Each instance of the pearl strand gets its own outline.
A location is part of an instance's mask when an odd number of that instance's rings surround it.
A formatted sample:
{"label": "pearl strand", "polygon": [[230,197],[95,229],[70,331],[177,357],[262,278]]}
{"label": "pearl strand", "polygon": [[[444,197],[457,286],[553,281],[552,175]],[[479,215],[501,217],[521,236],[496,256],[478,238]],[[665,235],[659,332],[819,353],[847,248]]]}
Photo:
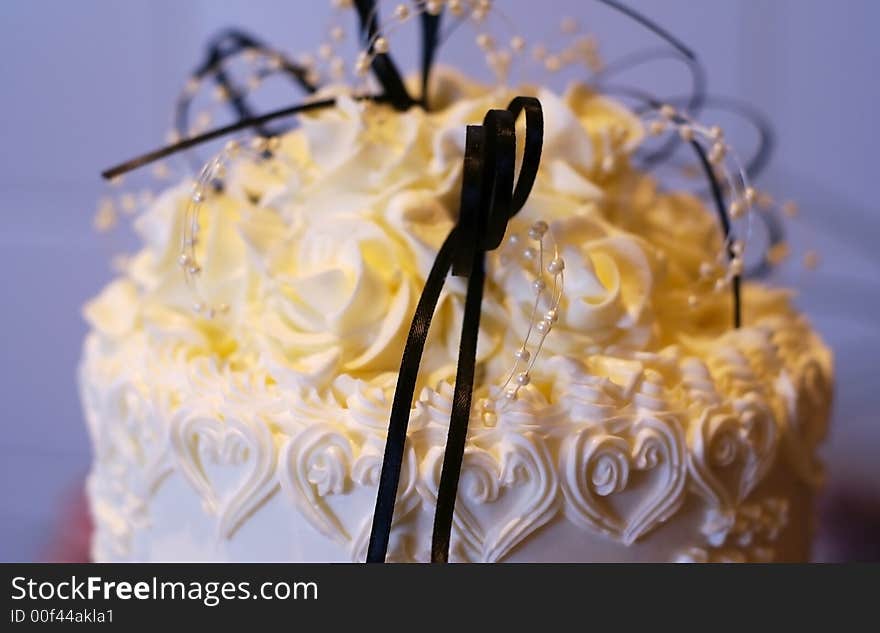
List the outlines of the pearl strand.
{"label": "pearl strand", "polygon": [[[270,158],[277,158],[281,140],[277,137],[266,138],[256,137],[248,144],[244,144],[237,140],[229,140],[222,150],[203,166],[193,186],[184,212],[182,237],[178,263],[183,272],[186,283],[194,299],[192,308],[196,313],[211,319],[218,315],[228,313],[231,307],[225,303],[213,305],[206,300],[197,281],[204,271],[195,250],[199,242],[201,212],[210,196],[212,190],[221,185],[226,176],[230,163],[243,156],[251,159],[256,163],[264,163]],[[283,164],[288,162],[282,158]]]}
{"label": "pearl strand", "polygon": [[[712,167],[719,172],[721,182],[729,187],[731,198],[727,208],[727,215],[731,221],[746,220],[745,239],[736,238],[732,232],[725,240],[714,262],[703,262],[700,266],[699,283],[710,284],[713,292],[721,292],[729,286],[734,277],[741,276],[744,271],[744,256],[747,241],[752,231],[752,215],[758,196],[734,147],[726,142],[723,130],[718,126],[707,127],[669,104],[665,104],[647,114],[644,119],[649,134],[658,137],[671,132],[678,134],[682,141],[689,143],[698,139],[708,141],[709,149],[707,158]],[[692,293],[687,298],[688,307],[692,309],[698,307],[700,302],[698,294]],[[719,267],[724,272],[720,275],[712,275]]]}
{"label": "pearl strand", "polygon": [[[558,320],[564,285],[564,261],[559,253],[558,245],[551,232],[547,223],[540,219],[529,228],[528,237],[535,245],[529,245],[521,253],[526,262],[533,262],[535,266],[535,278],[532,283],[535,296],[528,327],[523,341],[514,354],[514,364],[498,390],[504,397],[499,405],[491,395],[481,401],[481,415],[485,426],[494,426],[497,421],[497,413],[503,410],[517,400],[520,389],[530,384],[533,367],[543,348],[546,338]],[[545,266],[545,240],[551,241],[552,260]],[[518,235],[513,235],[508,239],[511,245],[518,246],[520,239]],[[542,315],[541,307],[549,292],[549,308]],[[544,278],[549,275],[552,280],[549,285]],[[532,338],[533,333],[537,333],[537,340],[533,343]]]}

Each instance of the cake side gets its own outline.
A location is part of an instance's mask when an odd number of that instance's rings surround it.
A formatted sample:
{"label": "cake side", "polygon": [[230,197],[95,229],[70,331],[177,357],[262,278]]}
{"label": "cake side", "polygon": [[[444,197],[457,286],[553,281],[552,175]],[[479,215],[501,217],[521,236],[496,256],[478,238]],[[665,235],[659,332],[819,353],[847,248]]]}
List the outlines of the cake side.
{"label": "cake side", "polygon": [[[282,137],[270,166],[237,161],[226,190],[210,194],[199,228],[200,300],[226,308],[215,315],[192,311],[193,293],[178,269],[189,183],[166,191],[136,224],[145,244],[122,276],[85,308],[91,327],[80,369],[80,389],[95,453],[88,491],[97,528],[93,551],[97,560],[363,560],[397,368],[412,309],[438,246],[453,225],[465,126],[511,97],[445,73],[439,77],[436,113],[362,107],[343,98],[338,109],[304,117],[301,128]],[[523,245],[532,222],[546,220],[565,259],[565,291],[558,319],[528,383],[511,406],[493,415],[473,412],[453,530],[453,560],[803,560],[808,554],[812,488],[822,480],[816,453],[827,424],[833,372],[830,353],[782,292],[747,284],[744,295],[744,328],[730,329],[730,296],[705,283],[723,243],[711,215],[692,196],[665,193],[628,161],[643,135],[639,120],[618,104],[576,86],[562,96],[539,90],[547,121],[541,170],[527,206],[511,224],[504,246],[491,256],[481,324],[476,402],[495,393],[527,331],[534,292]],[[446,434],[464,288],[453,278],[440,300],[412,412],[389,560],[428,560],[433,508]]]}
{"label": "cake side", "polygon": [[[822,475],[815,453],[825,425],[830,369],[828,352],[801,321],[770,318],[720,344],[705,360],[681,350],[641,354],[639,360],[594,356],[587,364],[557,355],[547,361],[553,392],[549,400],[534,386],[491,427],[475,413],[465,459],[453,538],[453,560],[804,560],[808,557],[812,491]],[[364,560],[393,382],[338,381],[334,396],[325,398],[266,383],[268,376],[225,370],[212,364],[161,354],[141,336],[108,346],[96,333],[87,340],[80,381],[97,457],[88,484],[97,527],[93,553],[97,560]],[[399,492],[390,560],[428,561],[433,510],[451,391],[447,382],[438,390],[424,389],[412,414],[406,464]]]}

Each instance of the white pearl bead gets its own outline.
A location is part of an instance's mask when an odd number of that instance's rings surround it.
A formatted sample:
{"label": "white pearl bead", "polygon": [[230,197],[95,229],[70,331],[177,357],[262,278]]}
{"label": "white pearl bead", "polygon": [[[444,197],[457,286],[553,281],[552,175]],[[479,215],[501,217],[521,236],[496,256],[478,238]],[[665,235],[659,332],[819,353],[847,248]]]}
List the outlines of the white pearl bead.
{"label": "white pearl bead", "polygon": [[673,119],[676,115],[676,109],[672,106],[667,104],[661,105],[660,112],[661,116],[667,119]]}
{"label": "white pearl bead", "polygon": [[529,237],[534,240],[538,240],[542,238],[547,232],[549,228],[546,222],[538,220],[532,225],[529,230]]}
{"label": "white pearl bead", "polygon": [[516,351],[514,355],[517,360],[524,362],[528,362],[531,356],[529,351],[525,349],[521,349]]}
{"label": "white pearl bead", "polygon": [[442,1],[438,0],[429,0],[426,4],[426,9],[427,13],[433,16],[439,15],[442,10]]}
{"label": "white pearl bead", "polygon": [[738,276],[742,274],[743,270],[743,263],[742,258],[736,257],[730,261],[729,268],[731,274]]}
{"label": "white pearl bead", "polygon": [[192,197],[193,202],[197,203],[201,203],[204,199],[204,195],[202,191],[201,190],[197,190],[193,192]]}
{"label": "white pearl bead", "polygon": [[203,304],[199,302],[197,302],[193,304],[193,310],[197,313],[201,312],[204,308]]}
{"label": "white pearl bead", "polygon": [[694,130],[689,126],[682,126],[679,130],[679,134],[680,138],[684,141],[689,142],[693,141],[694,137]]}
{"label": "white pearl bead", "polygon": [[495,404],[493,400],[487,398],[482,400],[481,406],[484,411],[495,411]]}
{"label": "white pearl bead", "polygon": [[386,54],[389,50],[389,43],[387,39],[383,37],[380,37],[375,40],[374,49],[377,53],[382,54]]}
{"label": "white pearl bead", "polygon": [[512,51],[519,53],[523,51],[526,45],[524,38],[520,36],[514,36],[511,40],[510,44]]}
{"label": "white pearl bead", "polygon": [[542,334],[548,333],[551,330],[552,324],[545,320],[537,322],[536,329],[537,331]]}
{"label": "white pearl bead", "polygon": [[730,203],[729,210],[729,215],[734,219],[738,219],[742,217],[744,212],[744,208],[740,200],[735,200]]}
{"label": "white pearl bead", "polygon": [[721,142],[716,142],[712,147],[710,151],[708,159],[713,164],[717,164],[724,160],[727,152],[726,146]]}
{"label": "white pearl bead", "polygon": [[558,312],[555,308],[547,311],[545,315],[545,320],[551,324],[555,324],[558,320]]}
{"label": "white pearl bead", "polygon": [[404,4],[399,4],[396,8],[394,14],[396,18],[402,21],[407,19],[410,14],[408,6]]}
{"label": "white pearl bead", "polygon": [[188,270],[189,274],[193,275],[197,275],[201,272],[201,268],[197,265],[193,265],[188,268]]}
{"label": "white pearl bead", "polygon": [[530,382],[530,375],[526,372],[521,372],[516,376],[516,380],[519,385],[524,386],[528,385]]}
{"label": "white pearl bead", "polygon": [[190,263],[190,257],[189,255],[185,253],[181,253],[178,258],[178,262],[180,266],[185,267],[187,267]]}
{"label": "white pearl bead", "polygon": [[506,390],[505,394],[505,398],[509,401],[516,401],[518,396],[517,389],[511,388]]}
{"label": "white pearl bead", "polygon": [[557,257],[552,260],[548,266],[547,269],[550,274],[557,274],[563,271],[565,267],[564,262],[562,258]]}
{"label": "white pearl bead", "polygon": [[528,260],[534,260],[537,256],[537,251],[533,248],[529,247],[523,250],[523,256]]}
{"label": "white pearl bead", "polygon": [[542,291],[546,288],[546,284],[543,279],[537,279],[532,282],[532,286],[533,290],[537,293],[544,292]]}

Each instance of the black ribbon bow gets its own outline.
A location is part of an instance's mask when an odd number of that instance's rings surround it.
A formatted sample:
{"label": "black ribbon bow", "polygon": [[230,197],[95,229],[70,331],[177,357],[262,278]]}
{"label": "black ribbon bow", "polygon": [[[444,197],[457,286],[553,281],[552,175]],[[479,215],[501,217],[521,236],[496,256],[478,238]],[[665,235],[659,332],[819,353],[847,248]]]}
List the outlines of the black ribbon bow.
{"label": "black ribbon bow", "polygon": [[[467,126],[462,189],[458,222],[448,235],[438,252],[417,305],[404,350],[393,401],[366,562],[384,562],[387,552],[410,412],[422,355],[433,315],[448,272],[468,279],[455,383],[447,441],[436,503],[431,556],[432,562],[447,562],[453,516],[471,409],[482,298],[485,279],[485,253],[501,245],[509,221],[525,205],[538,171],[543,143],[543,114],[540,102],[536,98],[519,96],[512,100],[506,110],[489,110],[482,125]],[[518,179],[514,182],[516,150],[515,123],[521,113],[525,114],[526,128],[522,163]]]}

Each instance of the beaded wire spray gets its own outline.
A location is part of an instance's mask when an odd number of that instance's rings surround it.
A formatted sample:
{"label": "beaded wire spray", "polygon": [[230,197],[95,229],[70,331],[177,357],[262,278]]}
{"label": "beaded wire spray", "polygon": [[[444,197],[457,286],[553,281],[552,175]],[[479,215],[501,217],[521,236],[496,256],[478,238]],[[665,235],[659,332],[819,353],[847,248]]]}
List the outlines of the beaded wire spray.
{"label": "beaded wire spray", "polygon": [[[667,104],[649,112],[644,118],[649,134],[656,136],[672,133],[677,135],[682,141],[692,144],[702,141],[710,146],[709,152],[701,151],[700,156],[704,156],[711,168],[715,171],[718,182],[727,192],[729,201],[725,212],[719,213],[724,235],[723,245],[714,262],[703,262],[700,267],[700,284],[710,283],[714,292],[719,292],[738,282],[744,271],[744,258],[746,246],[751,230],[752,210],[757,198],[757,192],[749,183],[749,177],[736,151],[725,139],[723,131],[719,126],[706,127],[685,113]],[[745,227],[740,237],[731,228],[732,221],[744,221]],[[688,303],[691,308],[697,307],[700,298],[696,293],[688,296]],[[741,319],[737,308],[736,322]]]}
{"label": "beaded wire spray", "polygon": [[278,152],[280,141],[278,136],[266,138],[256,137],[248,144],[243,144],[236,140],[229,140],[221,151],[203,166],[193,186],[183,216],[181,246],[178,263],[182,269],[188,287],[194,298],[193,311],[210,319],[229,312],[230,306],[224,303],[214,305],[209,302],[201,291],[198,279],[203,271],[196,250],[199,243],[200,223],[200,214],[208,198],[214,190],[222,189],[229,167],[233,161],[243,156],[247,157],[255,164],[268,164],[272,167],[275,159],[280,158],[283,163],[288,163]]}
{"label": "beaded wire spray", "polygon": [[[533,276],[532,286],[535,296],[524,340],[514,354],[515,363],[496,392],[501,394],[500,405],[492,394],[480,402],[482,420],[486,426],[494,426],[497,421],[497,414],[505,409],[518,398],[519,390],[530,383],[532,370],[548,335],[559,318],[561,302],[564,290],[564,260],[560,255],[558,245],[547,223],[539,219],[528,230],[528,245],[519,252],[528,269],[531,264]],[[508,238],[508,244],[515,248],[521,248],[521,237],[515,233]],[[548,250],[553,256],[546,265]],[[532,339],[534,333],[537,340]]]}

